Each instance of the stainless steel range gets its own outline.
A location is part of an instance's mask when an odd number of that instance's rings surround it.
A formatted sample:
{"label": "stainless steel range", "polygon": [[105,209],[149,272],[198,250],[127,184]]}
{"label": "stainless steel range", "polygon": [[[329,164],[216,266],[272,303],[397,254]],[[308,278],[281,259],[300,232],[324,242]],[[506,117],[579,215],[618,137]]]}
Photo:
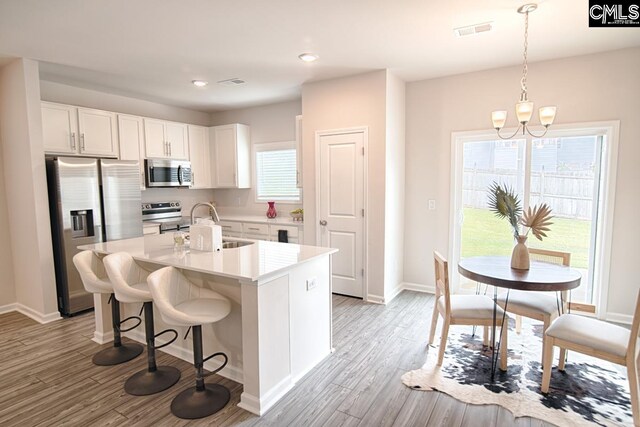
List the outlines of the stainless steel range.
{"label": "stainless steel range", "polygon": [[142,203],[142,217],[143,221],[148,221],[160,224],[160,232],[163,233],[177,231],[188,231],[190,226],[190,217],[182,217],[182,207],[180,201],[171,201],[165,202]]}

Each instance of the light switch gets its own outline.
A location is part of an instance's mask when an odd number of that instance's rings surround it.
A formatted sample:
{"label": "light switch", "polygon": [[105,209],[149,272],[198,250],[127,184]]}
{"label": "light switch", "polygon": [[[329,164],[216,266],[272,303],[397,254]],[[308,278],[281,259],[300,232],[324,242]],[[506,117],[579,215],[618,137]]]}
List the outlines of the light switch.
{"label": "light switch", "polygon": [[434,199],[430,199],[429,201],[428,199],[428,209],[431,210],[435,210],[436,208],[436,201]]}
{"label": "light switch", "polygon": [[314,278],[307,279],[306,283],[307,291],[314,289],[317,285],[317,277],[312,277]]}

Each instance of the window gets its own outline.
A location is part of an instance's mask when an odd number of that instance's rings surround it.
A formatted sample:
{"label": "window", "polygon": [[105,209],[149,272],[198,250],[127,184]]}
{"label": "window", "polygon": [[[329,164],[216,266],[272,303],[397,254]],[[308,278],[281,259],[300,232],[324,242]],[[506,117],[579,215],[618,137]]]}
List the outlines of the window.
{"label": "window", "polygon": [[[542,138],[518,136],[509,141],[498,140],[493,132],[462,132],[452,134],[453,150],[452,223],[453,227],[450,258],[456,263],[462,258],[484,255],[510,255],[513,245],[513,238],[507,221],[496,218],[487,208],[487,189],[494,180],[511,186],[520,197],[524,208],[546,202],[552,209],[554,218],[548,237],[542,241],[529,237],[527,246],[571,253],[571,266],[582,273],[581,286],[573,291],[572,302],[596,307],[599,312],[604,308],[607,291],[611,220],[613,207],[617,130],[617,122],[568,126],[557,126]],[[461,292],[474,292],[477,285],[455,274],[454,283]]]}
{"label": "window", "polygon": [[257,144],[255,150],[256,201],[265,202],[270,201],[301,202],[300,190],[297,186],[297,172],[296,151],[294,143],[271,143]]}

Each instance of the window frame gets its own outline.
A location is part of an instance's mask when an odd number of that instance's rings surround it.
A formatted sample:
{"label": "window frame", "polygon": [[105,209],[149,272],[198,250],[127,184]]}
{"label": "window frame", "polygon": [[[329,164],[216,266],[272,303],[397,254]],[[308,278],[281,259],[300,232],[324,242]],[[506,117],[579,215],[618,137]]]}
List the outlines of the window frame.
{"label": "window frame", "polygon": [[[601,179],[597,225],[595,236],[594,286],[596,292],[593,300],[598,318],[605,319],[607,315],[607,302],[610,283],[610,268],[617,171],[619,132],[620,121],[602,121],[553,125],[545,136],[549,138],[601,134],[606,137],[603,143],[601,165]],[[463,143],[474,141],[493,141],[498,139],[495,130],[481,130],[477,131],[451,132],[451,144],[449,242],[449,258],[454,266],[458,264],[461,244],[459,221],[459,212],[462,206]],[[451,280],[453,291],[458,293],[460,278],[454,267]],[[530,157],[531,144],[525,143],[525,156]],[[530,161],[526,161],[525,175],[530,173]],[[514,127],[503,130],[507,134],[516,132]],[[537,139],[526,135],[526,141]],[[514,139],[521,139],[522,135],[515,135]]]}
{"label": "window frame", "polygon": [[[258,180],[257,161],[257,156],[258,152],[269,151],[273,151],[293,149],[296,150],[296,166],[297,164],[297,152],[298,148],[295,141],[281,141],[279,142],[266,142],[254,144],[252,150],[252,172],[254,192],[254,202],[258,204],[265,203],[272,200],[264,200],[259,198]],[[278,204],[302,205],[303,199],[302,189],[298,187],[299,195],[299,200],[288,199],[286,200],[273,200]],[[295,179],[293,184],[296,185]]]}

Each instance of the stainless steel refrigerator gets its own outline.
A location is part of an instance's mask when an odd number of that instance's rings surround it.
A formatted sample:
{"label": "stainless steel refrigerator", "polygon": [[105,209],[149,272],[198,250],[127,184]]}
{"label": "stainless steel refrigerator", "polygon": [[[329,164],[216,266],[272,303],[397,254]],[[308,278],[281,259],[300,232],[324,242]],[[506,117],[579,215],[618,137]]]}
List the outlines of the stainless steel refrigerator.
{"label": "stainless steel refrigerator", "polygon": [[80,277],[72,261],[73,256],[80,251],[76,248],[82,245],[142,236],[141,195],[139,180],[140,169],[137,161],[127,161],[73,157],[46,158],[50,214],[59,311],[64,315],[69,316],[93,307],[93,296],[85,291]]}

